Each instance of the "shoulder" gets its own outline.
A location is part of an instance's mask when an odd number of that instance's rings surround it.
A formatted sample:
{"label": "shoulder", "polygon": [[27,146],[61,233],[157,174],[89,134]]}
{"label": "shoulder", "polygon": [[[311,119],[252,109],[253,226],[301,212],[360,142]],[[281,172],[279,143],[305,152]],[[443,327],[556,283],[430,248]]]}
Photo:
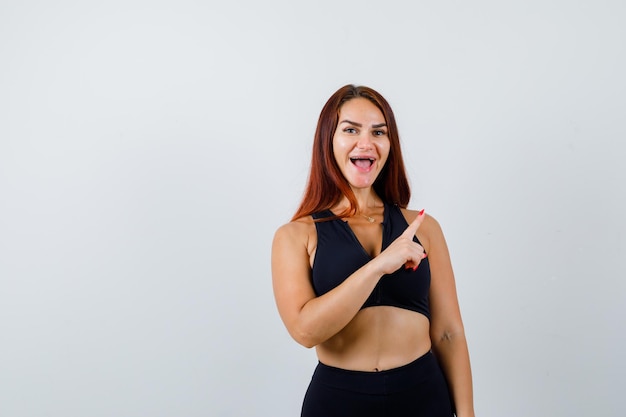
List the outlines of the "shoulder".
{"label": "shoulder", "polygon": [[[425,217],[421,225],[419,230],[426,232],[441,233],[441,227],[439,223],[434,216],[426,212]],[[418,210],[402,209],[400,210],[409,224],[418,216],[419,212]]]}
{"label": "shoulder", "polygon": [[284,267],[302,262],[302,266],[311,264],[311,259],[317,247],[317,235],[314,220],[309,216],[294,220],[281,226],[276,230],[272,244],[272,263]]}
{"label": "shoulder", "polygon": [[[431,243],[443,240],[443,232],[439,223],[435,217],[427,212],[426,211],[425,217],[417,232],[418,239],[423,243],[426,248],[430,247]],[[401,209],[402,213],[409,225],[419,215],[419,210]]]}
{"label": "shoulder", "polygon": [[315,227],[314,222],[310,215],[302,218],[294,220],[279,227],[274,234],[274,245],[281,243],[294,244],[303,244],[308,248],[308,243],[312,235],[315,235]]}

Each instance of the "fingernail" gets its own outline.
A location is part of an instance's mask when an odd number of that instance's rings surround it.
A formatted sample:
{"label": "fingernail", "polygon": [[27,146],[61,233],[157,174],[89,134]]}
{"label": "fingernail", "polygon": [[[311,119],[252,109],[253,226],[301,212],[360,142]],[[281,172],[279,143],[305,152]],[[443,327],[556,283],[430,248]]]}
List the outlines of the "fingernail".
{"label": "fingernail", "polygon": [[426,258],[428,256],[426,252],[424,252],[423,255],[422,259]]}
{"label": "fingernail", "polygon": [[418,216],[422,216],[424,213],[425,209],[422,209],[418,214]]}
{"label": "fingernail", "polygon": [[411,269],[413,269],[413,271],[416,271],[419,265],[420,264],[417,265]]}

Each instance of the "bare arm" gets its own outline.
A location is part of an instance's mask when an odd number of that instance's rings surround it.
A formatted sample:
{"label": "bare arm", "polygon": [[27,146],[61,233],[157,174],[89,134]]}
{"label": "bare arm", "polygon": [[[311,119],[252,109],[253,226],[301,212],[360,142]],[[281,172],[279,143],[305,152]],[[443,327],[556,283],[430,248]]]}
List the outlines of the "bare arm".
{"label": "bare arm", "polygon": [[321,296],[316,297],[311,282],[311,273],[309,255],[307,248],[309,224],[299,221],[292,222],[279,228],[275,235],[272,250],[272,276],[274,293],[279,313],[290,335],[299,343],[307,347],[313,347],[329,339],[345,327],[354,317],[373,290],[379,280],[384,274],[391,273],[404,265],[408,267],[417,267],[423,258],[423,248],[411,240],[423,220],[423,216],[418,216],[402,235],[378,256],[348,277],[343,283]]}
{"label": "bare arm", "polygon": [[431,325],[431,338],[433,349],[441,365],[449,385],[458,417],[474,417],[472,379],[468,349],[457,297],[455,281],[448,248],[441,228],[434,218],[430,217],[424,224],[423,230],[428,234],[428,253],[432,277],[430,293]]}

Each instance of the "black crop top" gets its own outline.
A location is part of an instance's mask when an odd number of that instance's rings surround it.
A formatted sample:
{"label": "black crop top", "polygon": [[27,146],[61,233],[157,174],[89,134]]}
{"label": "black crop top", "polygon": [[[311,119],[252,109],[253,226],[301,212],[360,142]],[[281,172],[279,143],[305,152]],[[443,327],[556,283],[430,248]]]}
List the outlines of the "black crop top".
{"label": "black crop top", "polygon": [[[354,272],[373,259],[365,250],[358,240],[347,222],[341,219],[324,221],[316,221],[317,239],[317,247],[312,270],[312,283],[317,296],[322,295],[339,285]],[[375,288],[361,308],[376,306],[392,306],[410,310],[420,313],[430,319],[429,302],[429,292],[431,276],[428,258],[424,258],[415,272],[411,269],[407,270],[403,266],[393,273],[385,275],[381,278]],[[384,209],[382,247],[383,251],[409,226],[398,206],[385,203]],[[335,216],[330,210],[326,210],[312,216],[315,220]],[[419,243],[418,239],[414,238],[415,242]]]}

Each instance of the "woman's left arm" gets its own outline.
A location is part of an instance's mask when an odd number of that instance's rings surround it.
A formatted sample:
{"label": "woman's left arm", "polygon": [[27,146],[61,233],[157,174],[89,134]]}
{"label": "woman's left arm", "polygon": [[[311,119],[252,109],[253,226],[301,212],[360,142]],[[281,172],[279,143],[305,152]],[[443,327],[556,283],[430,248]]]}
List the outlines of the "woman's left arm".
{"label": "woman's left arm", "polygon": [[472,377],[468,349],[458,301],[454,276],[448,248],[443,233],[439,224],[433,217],[428,216],[423,223],[421,230],[428,243],[427,251],[431,272],[430,304],[431,318],[431,325],[430,334],[433,350],[444,372],[450,389],[456,412],[457,417],[474,417]]}

